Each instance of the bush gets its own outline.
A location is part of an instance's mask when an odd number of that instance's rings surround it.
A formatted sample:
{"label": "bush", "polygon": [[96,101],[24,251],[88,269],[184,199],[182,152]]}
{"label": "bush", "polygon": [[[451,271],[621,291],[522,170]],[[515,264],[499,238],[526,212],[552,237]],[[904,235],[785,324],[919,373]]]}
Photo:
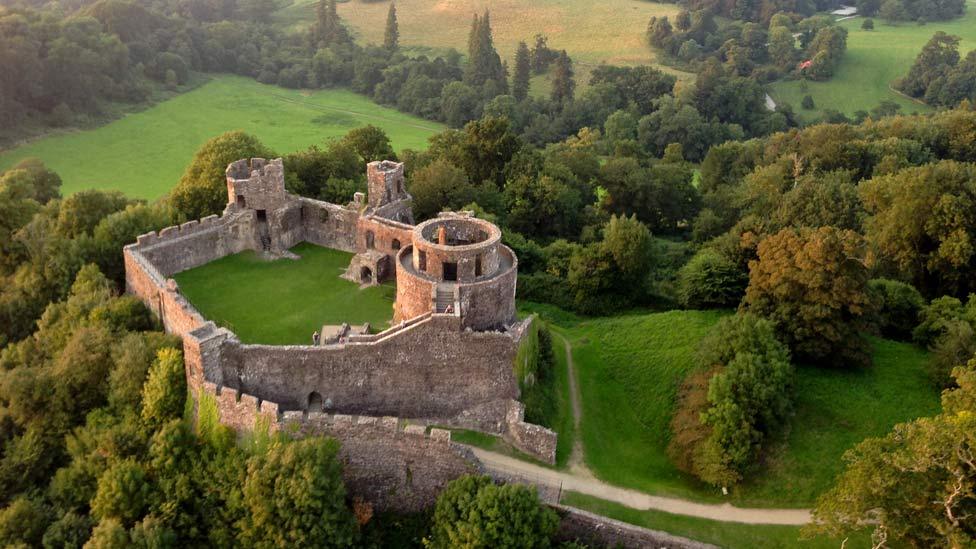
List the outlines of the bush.
{"label": "bush", "polygon": [[962,321],[956,321],[949,324],[946,331],[938,340],[932,350],[932,354],[927,365],[931,378],[937,386],[944,389],[952,387],[953,383],[952,372],[955,367],[965,363],[976,356],[976,332],[969,323]]}
{"label": "bush", "polygon": [[815,108],[815,103],[811,95],[808,94],[803,97],[801,103],[801,107],[806,110],[811,110]]}
{"label": "bush", "polygon": [[496,485],[488,476],[465,476],[450,482],[437,500],[433,518],[431,547],[438,549],[461,547],[522,548],[527,549],[549,547],[551,536],[555,533],[559,520],[555,512],[539,503],[535,489],[516,484]]}
{"label": "bush", "polygon": [[874,30],[874,22],[872,18],[866,18],[863,22],[861,26],[861,29],[871,31],[869,30]]}
{"label": "bush", "polygon": [[918,323],[919,312],[925,305],[925,301],[919,292],[910,284],[888,279],[875,279],[868,282],[868,288],[875,305],[874,317],[876,325],[881,335],[888,338],[904,341],[911,338],[912,331]]}
{"label": "bush", "polygon": [[685,307],[697,309],[714,308],[728,308],[735,307],[744,295],[749,277],[733,263],[713,249],[705,248],[698,252],[678,273],[678,293],[680,301]]}
{"label": "bush", "polygon": [[929,347],[933,346],[942,336],[948,332],[950,326],[957,321],[963,321],[976,326],[976,295],[971,295],[965,307],[959,299],[949,296],[933,299],[930,304],[921,310],[918,317],[919,322],[913,331],[913,338],[916,343],[922,346]]}

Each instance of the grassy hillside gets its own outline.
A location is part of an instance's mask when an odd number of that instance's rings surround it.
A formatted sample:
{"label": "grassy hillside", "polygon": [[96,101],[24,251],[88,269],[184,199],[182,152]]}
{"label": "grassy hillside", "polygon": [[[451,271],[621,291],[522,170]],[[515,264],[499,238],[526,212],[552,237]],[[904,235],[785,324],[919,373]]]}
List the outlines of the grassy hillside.
{"label": "grassy hillside", "polygon": [[244,343],[284,344],[310,344],[313,331],[321,330],[322,324],[360,324],[369,321],[374,330],[387,328],[391,318],[395,287],[389,284],[361,289],[354,283],[339,277],[348,265],[353,254],[302,243],[291,250],[302,258],[296,261],[284,259],[271,262],[262,260],[250,251],[226,257],[203,266],[178,274],[174,277],[188,299],[205,317],[234,331]]}
{"label": "grassy hillside", "polygon": [[[801,92],[799,81],[775,83],[770,93],[777,102],[789,102],[805,120],[821,115],[821,109],[832,108],[850,115],[859,110],[869,111],[883,100],[892,100],[901,105],[903,113],[926,112],[931,109],[888,89],[894,80],[905,75],[926,42],[939,30],[962,37],[960,48],[962,56],[976,47],[976,0],[969,0],[964,17],[947,21],[937,21],[922,25],[911,23],[888,25],[879,19],[875,19],[875,31],[861,30],[863,18],[857,17],[839,23],[849,30],[847,50],[834,77],[826,82],[809,82],[807,92]],[[801,100],[808,92],[813,98],[817,109],[809,111],[800,108]]]}
{"label": "grassy hillside", "polygon": [[753,479],[734,490],[730,498],[722,498],[718,491],[702,484],[674,469],[666,454],[671,416],[678,385],[695,366],[694,356],[699,341],[726,312],[674,311],[661,313],[581,320],[566,317],[553,319],[573,341],[583,404],[582,434],[587,464],[604,481],[645,491],[708,500],[728,499],[739,504],[762,506],[807,506],[827,487],[842,467],[841,454],[862,439],[886,433],[896,423],[939,412],[939,395],[928,380],[924,370],[926,353],[908,344],[874,339],[874,367],[856,372],[798,366],[796,409],[786,441],[775,440],[769,445],[764,469]]}
{"label": "grassy hillside", "polygon": [[[605,62],[613,64],[645,64],[654,62],[654,55],[646,45],[643,36],[650,16],[675,15],[679,9],[676,5],[635,0],[606,0],[602,2],[583,0],[396,0],[401,45],[409,47],[444,49],[453,47],[462,52],[466,51],[469,28],[473,14],[489,9],[496,47],[503,58],[511,61],[519,40],[526,40],[530,45],[535,34],[542,33],[548,35],[550,47],[567,50],[579,66],[579,71],[586,72],[586,64]],[[361,0],[352,0],[338,5],[339,14],[362,42],[382,43],[389,1],[368,2]],[[292,5],[278,13],[279,20],[295,27],[303,27],[314,19],[315,0],[295,0]]]}
{"label": "grassy hillside", "polygon": [[63,193],[68,194],[86,188],[119,189],[134,197],[153,199],[167,192],[179,178],[197,148],[208,139],[227,131],[239,129],[255,134],[278,153],[286,153],[345,134],[350,129],[368,124],[380,126],[388,133],[396,149],[425,147],[427,137],[444,129],[439,124],[414,117],[377,105],[364,97],[345,90],[325,90],[308,93],[261,84],[251,79],[233,76],[219,76],[197,89],[93,130],[50,136],[0,154],[0,171],[25,157],[36,156],[61,175],[64,181]]}

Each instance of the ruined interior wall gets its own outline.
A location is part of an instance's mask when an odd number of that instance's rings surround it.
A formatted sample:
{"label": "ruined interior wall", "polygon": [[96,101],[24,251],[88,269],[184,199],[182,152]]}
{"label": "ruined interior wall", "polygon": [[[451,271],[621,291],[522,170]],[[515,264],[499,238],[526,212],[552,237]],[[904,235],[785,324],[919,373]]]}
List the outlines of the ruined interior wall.
{"label": "ruined interior wall", "polygon": [[279,404],[283,410],[299,410],[306,408],[311,391],[319,392],[327,411],[353,414],[382,415],[417,418],[451,418],[480,404],[517,399],[519,394],[513,363],[518,343],[509,334],[494,332],[466,332],[459,329],[456,318],[436,315],[384,337],[364,343],[349,343],[324,346],[292,346],[244,345],[235,340],[227,340],[222,351],[222,378],[225,385]]}
{"label": "ruined interior wall", "polygon": [[[371,216],[359,218],[357,230],[357,250],[361,252],[368,249],[373,249],[381,253],[396,257],[399,250],[410,245],[412,234],[412,226]],[[368,246],[368,233],[372,233],[372,248]],[[396,247],[394,241],[399,244]]]}
{"label": "ruined interior wall", "polygon": [[353,209],[325,202],[301,197],[302,212],[301,216],[304,227],[304,240],[321,246],[353,253],[357,252],[357,224],[359,217],[359,212]]}
{"label": "ruined interior wall", "polygon": [[301,412],[284,412],[280,430],[296,438],[313,435],[335,436],[341,442],[340,457],[343,462],[343,475],[346,486],[352,495],[361,497],[372,504],[377,510],[394,510],[402,512],[416,512],[432,506],[448,482],[465,474],[478,474],[481,470],[480,464],[469,450],[451,442],[450,432],[442,429],[427,429],[420,425],[406,425],[396,417],[356,417],[345,415],[330,416],[322,413],[309,413],[306,419]]}
{"label": "ruined interior wall", "polygon": [[303,216],[303,209],[301,201],[295,199],[284,206],[272,212],[269,219],[269,225],[271,226],[272,248],[279,251],[287,250],[302,242],[305,238],[305,226]]}

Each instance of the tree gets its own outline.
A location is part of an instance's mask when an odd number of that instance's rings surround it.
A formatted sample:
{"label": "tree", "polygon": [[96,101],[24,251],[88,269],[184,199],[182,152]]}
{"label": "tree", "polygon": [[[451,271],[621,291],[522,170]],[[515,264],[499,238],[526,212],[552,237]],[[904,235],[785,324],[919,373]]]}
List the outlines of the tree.
{"label": "tree", "polygon": [[735,307],[741,300],[744,295],[748,280],[747,274],[738,266],[711,248],[704,248],[693,256],[691,260],[679,270],[677,280],[679,298],[684,306],[692,309],[725,308]]}
{"label": "tree", "polygon": [[928,89],[934,81],[946,78],[954,67],[959,63],[960,55],[958,49],[961,38],[938,30],[922,49],[906,76],[896,82],[895,87],[907,95],[914,97],[924,97]]}
{"label": "tree", "polygon": [[347,144],[358,154],[362,161],[361,169],[365,169],[365,164],[373,161],[392,160],[397,159],[390,142],[389,138],[384,130],[376,126],[370,124],[365,126],[351,130],[344,137],[342,141]]}
{"label": "tree", "polygon": [[452,128],[459,128],[478,117],[480,104],[480,97],[476,90],[463,82],[454,81],[444,86],[441,95],[441,110],[444,121]]}
{"label": "tree", "polygon": [[145,424],[153,430],[157,429],[170,420],[180,418],[183,412],[186,395],[186,376],[181,353],[177,349],[168,348],[160,350],[149,371],[149,375],[144,386],[142,398],[142,418]]}
{"label": "tree", "polygon": [[422,220],[432,218],[445,209],[457,209],[475,200],[474,189],[470,184],[463,170],[442,159],[438,159],[425,166],[414,171],[411,175],[408,187],[413,199],[412,206],[415,219]]}
{"label": "tree", "polygon": [[[976,202],[976,166],[944,160],[937,163],[905,169],[895,173],[871,179],[858,185],[859,194],[870,217],[865,221],[866,239],[879,250],[880,256],[925,295],[965,295],[976,289],[971,275],[976,267],[976,210],[970,206]],[[927,212],[924,220],[919,218],[918,212]]]}
{"label": "tree", "polygon": [[925,305],[925,301],[916,288],[903,282],[886,279],[874,279],[869,282],[869,290],[875,303],[874,307],[876,323],[880,332],[884,337],[903,341],[911,339],[913,329],[918,325],[920,312]]}
{"label": "tree", "polygon": [[464,74],[464,82],[478,90],[483,87],[491,81],[501,95],[507,91],[507,81],[504,68],[500,58],[494,47],[489,12],[486,10],[483,16],[474,15],[468,41],[468,62]]}
{"label": "tree", "polygon": [[357,534],[357,527],[352,511],[345,505],[346,491],[341,478],[341,463],[338,457],[338,443],[335,439],[307,438],[292,442],[273,442],[264,454],[253,456],[249,462],[243,488],[243,504],[245,511],[240,527],[238,543],[244,546],[262,548],[293,546],[332,548],[352,546]]}
{"label": "tree", "polygon": [[531,69],[530,53],[525,41],[520,41],[516,52],[515,61],[515,68],[512,86],[512,94],[519,102],[527,98],[530,85]]}
{"label": "tree", "polygon": [[195,154],[180,180],[170,193],[171,204],[181,219],[186,220],[196,219],[221,212],[227,202],[226,189],[226,169],[229,164],[237,160],[258,157],[270,158],[274,154],[255,137],[239,131],[225,133],[206,142]]}
{"label": "tree", "polygon": [[875,27],[873,19],[869,17],[870,18],[865,18],[861,26],[862,29],[868,31],[873,31]]}
{"label": "tree", "polygon": [[388,50],[393,51],[399,48],[399,33],[396,8],[395,3],[391,2],[388,12],[385,30],[384,33],[384,47]]}
{"label": "tree", "polygon": [[803,98],[801,102],[801,107],[806,110],[811,110],[815,108],[815,104],[813,99],[811,95],[807,94]]}
{"label": "tree", "polygon": [[488,476],[465,476],[450,482],[438,498],[434,511],[431,541],[431,546],[437,549],[460,547],[527,548],[545,548],[550,546],[550,539],[558,525],[558,516],[550,509],[541,505],[534,490],[520,484],[495,485]]}
{"label": "tree", "polygon": [[97,491],[91,503],[92,515],[103,521],[107,519],[117,519],[124,525],[132,525],[143,516],[150,503],[152,496],[152,487],[143,466],[132,459],[127,459],[116,464],[108,469],[99,477]]}
{"label": "tree", "polygon": [[573,77],[572,62],[565,50],[562,50],[557,58],[552,81],[552,86],[551,99],[557,103],[572,102],[574,97],[575,83]]}
{"label": "tree", "polygon": [[969,547],[976,541],[976,526],[969,516],[976,506],[976,458],[973,454],[976,443],[976,358],[964,366],[956,368],[954,376],[959,388],[942,393],[942,414],[896,425],[885,437],[867,439],[845,454],[846,467],[831,489],[820,496],[813,513],[814,521],[806,530],[811,534],[823,533],[843,537],[867,526],[873,528],[872,540],[875,546],[891,544],[919,547]]}
{"label": "tree", "polygon": [[744,303],[748,310],[770,319],[797,359],[840,366],[864,365],[870,363],[868,344],[863,335],[865,315],[870,312],[871,302],[867,289],[867,271],[866,248],[862,239],[856,232],[828,227],[816,229],[785,229],[762,240],[758,247],[758,259],[749,262],[750,276]]}
{"label": "tree", "polygon": [[776,338],[773,323],[749,313],[740,313],[721,320],[701,344],[698,357],[699,371],[712,373],[707,382],[707,395],[702,393],[705,385],[696,374],[681,392],[672,424],[672,439],[668,451],[675,463],[705,481],[718,486],[730,486],[740,481],[757,456],[765,438],[784,422],[792,405],[793,370],[788,349]]}

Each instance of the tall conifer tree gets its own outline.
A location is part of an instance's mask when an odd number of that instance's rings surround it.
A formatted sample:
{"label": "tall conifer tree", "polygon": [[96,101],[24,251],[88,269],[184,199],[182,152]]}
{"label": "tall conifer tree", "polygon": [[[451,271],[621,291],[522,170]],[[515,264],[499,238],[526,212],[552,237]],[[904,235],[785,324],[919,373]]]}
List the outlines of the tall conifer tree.
{"label": "tall conifer tree", "polygon": [[399,35],[397,15],[395,3],[391,3],[388,13],[384,36],[384,47],[387,49],[392,51],[398,49],[399,41]]}
{"label": "tall conifer tree", "polygon": [[553,78],[553,84],[551,97],[554,102],[572,101],[574,97],[575,82],[572,67],[572,62],[565,50],[562,50],[556,60]]}
{"label": "tall conifer tree", "polygon": [[528,95],[530,84],[531,71],[530,52],[526,43],[523,41],[519,43],[515,58],[515,68],[512,85],[512,91],[515,98],[520,101],[524,100]]}
{"label": "tall conifer tree", "polygon": [[485,86],[491,81],[495,91],[499,93],[507,93],[507,80],[504,67],[493,43],[489,12],[487,10],[482,17],[474,16],[468,42],[468,64],[465,71],[464,82],[473,87],[480,88]]}

